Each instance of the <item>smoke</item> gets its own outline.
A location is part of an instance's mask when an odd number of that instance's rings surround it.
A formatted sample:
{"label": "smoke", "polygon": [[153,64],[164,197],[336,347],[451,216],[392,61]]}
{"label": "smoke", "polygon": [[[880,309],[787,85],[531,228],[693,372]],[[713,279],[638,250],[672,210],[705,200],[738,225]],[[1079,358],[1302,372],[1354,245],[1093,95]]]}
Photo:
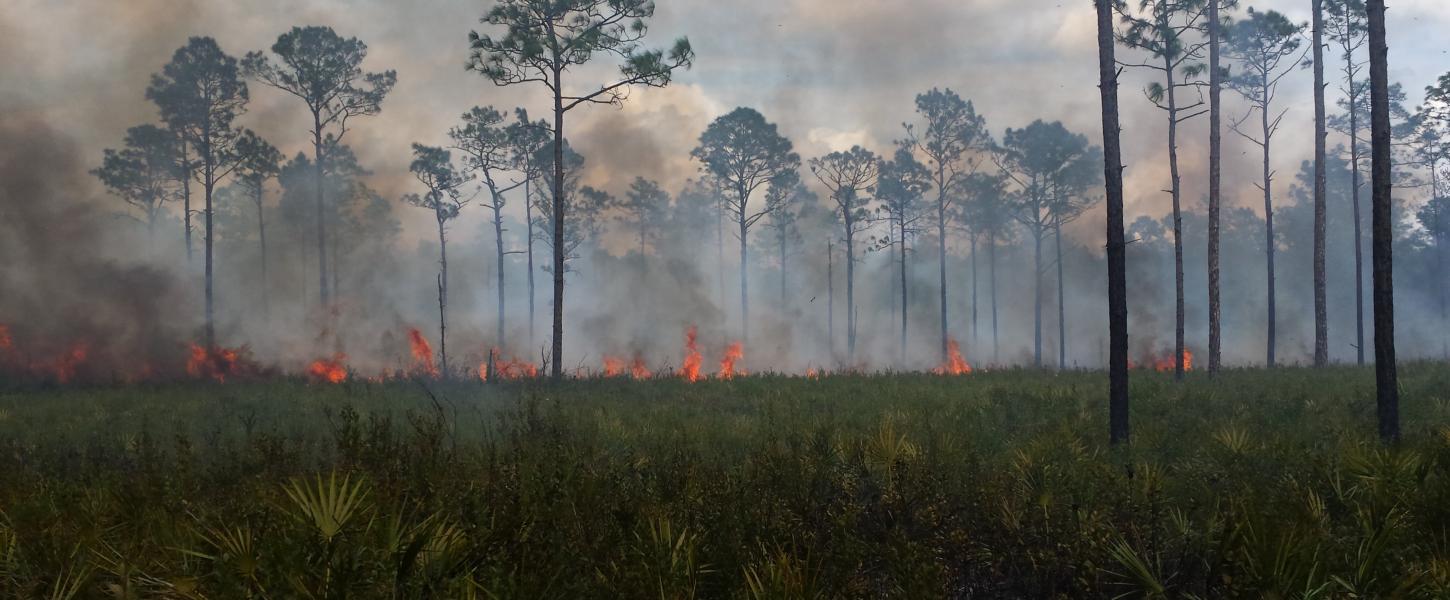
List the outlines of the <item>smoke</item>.
{"label": "smoke", "polygon": [[[201,276],[185,257],[179,204],[173,204],[153,241],[87,173],[130,127],[157,119],[143,95],[146,81],[190,35],[212,35],[233,55],[265,48],[291,25],[324,24],[369,43],[368,70],[398,69],[400,82],[378,116],[354,120],[346,141],[371,174],[361,179],[377,196],[355,201],[357,227],[337,250],[340,305],[320,310],[311,218],[274,183],[266,194],[270,270],[263,282],[254,213],[235,197],[219,208],[217,250],[218,332],[226,345],[248,345],[258,360],[296,371],[309,360],[342,351],[364,373],[408,368],[407,330],[417,328],[437,344],[437,242],[429,213],[397,202],[401,194],[419,191],[407,171],[410,142],[444,145],[446,131],[471,105],[522,106],[539,119],[547,105],[540,87],[498,88],[463,68],[466,36],[486,6],[462,0],[407,6],[383,0],[227,3],[179,2],[21,2],[0,20],[0,79],[28,84],[0,87],[0,319],[37,362],[86,342],[94,378],[149,367],[174,372],[200,327]],[[1091,7],[1087,2],[888,1],[661,1],[646,46],[689,35],[698,64],[665,89],[635,89],[623,107],[583,107],[568,114],[567,135],[586,159],[584,183],[621,195],[635,175],[653,179],[675,194],[699,171],[689,152],[710,120],[740,105],[758,108],[806,159],[858,143],[886,155],[911,114],[914,94],[949,86],[973,101],[996,135],[1041,117],[1098,139]],[[588,245],[567,276],[565,368],[596,368],[604,355],[643,355],[654,368],[679,365],[685,326],[698,325],[707,367],[730,342],[747,337],[740,316],[738,241],[729,228],[720,236],[710,218],[672,232],[645,257],[634,252],[629,232],[607,213],[603,237]],[[828,283],[826,241],[841,237],[828,223],[811,221],[788,256],[787,301],[779,301],[780,262],[759,226],[751,232],[751,312],[744,368],[795,371],[811,367],[931,368],[939,361],[936,239],[913,238],[908,270],[908,349],[897,348],[900,323],[894,258],[857,248],[858,352],[847,357],[844,266],[838,245]],[[493,230],[476,204],[450,225],[449,355],[454,366],[478,367],[491,347],[535,361],[547,344],[551,308],[547,248],[535,242],[534,296],[528,296],[523,193],[514,192],[506,210],[506,339],[494,339],[495,271]],[[1021,237],[998,248],[997,286],[990,286],[984,248],[976,251],[976,294],[966,234],[953,232],[947,265],[950,330],[973,363],[1024,364],[1033,360],[1033,256]],[[1243,365],[1263,360],[1262,246],[1254,148],[1226,133],[1225,186],[1237,225],[1225,240],[1226,360]],[[1102,211],[1096,207],[1064,230],[1066,366],[1096,367],[1104,361]],[[1164,116],[1139,94],[1148,74],[1129,70],[1122,86],[1129,220],[1167,214]],[[1130,246],[1133,352],[1149,356],[1172,346],[1172,251],[1163,238]],[[1185,205],[1189,348],[1207,345],[1201,196],[1206,188],[1206,124],[1201,116],[1180,129]],[[1450,9],[1421,1],[1392,12],[1392,77],[1415,91],[1443,69],[1443,54],[1425,49],[1450,20]],[[1279,300],[1282,359],[1307,361],[1311,338],[1305,228],[1285,223]],[[292,156],[308,150],[304,110],[292,97],[253,84],[248,112],[239,120]],[[1432,297],[1401,279],[1402,356],[1436,356],[1444,327]],[[1352,266],[1336,253],[1330,273],[1332,358],[1352,361]],[[1309,127],[1285,127],[1273,163],[1278,206],[1293,207],[1292,176],[1308,153]],[[1057,280],[1050,238],[1042,276],[1044,361],[1058,362]],[[1286,122],[1308,123],[1306,72],[1285,80]],[[569,88],[584,91],[614,75],[617,66],[602,61],[570,72]],[[999,348],[992,349],[990,295],[998,300]],[[1297,2],[1262,2],[1302,20]],[[1331,247],[1346,248],[1342,225],[1331,232]],[[93,32],[83,37],[54,35],[60,29]],[[1342,217],[1348,205],[1334,200],[1329,211]],[[1229,113],[1242,109],[1228,93]],[[834,328],[826,314],[834,295]]]}

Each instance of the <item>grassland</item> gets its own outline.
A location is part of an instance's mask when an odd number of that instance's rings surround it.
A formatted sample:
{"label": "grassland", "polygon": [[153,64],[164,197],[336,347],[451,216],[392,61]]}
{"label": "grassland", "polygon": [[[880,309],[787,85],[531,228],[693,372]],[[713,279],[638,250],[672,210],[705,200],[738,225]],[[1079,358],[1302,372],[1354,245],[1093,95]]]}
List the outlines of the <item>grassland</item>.
{"label": "grassland", "polygon": [[830,376],[819,380],[754,375],[723,382],[598,380],[496,385],[407,382],[318,385],[298,381],[0,390],[0,598],[1037,598],[1116,597],[1443,598],[1450,594],[1450,366],[1410,365],[1402,367],[1404,443],[1388,450],[1375,442],[1371,371],[1361,369],[1241,371],[1174,384],[1166,374],[1134,373],[1132,447],[1108,449],[1103,375],[1002,371],[955,378],[926,375]]}

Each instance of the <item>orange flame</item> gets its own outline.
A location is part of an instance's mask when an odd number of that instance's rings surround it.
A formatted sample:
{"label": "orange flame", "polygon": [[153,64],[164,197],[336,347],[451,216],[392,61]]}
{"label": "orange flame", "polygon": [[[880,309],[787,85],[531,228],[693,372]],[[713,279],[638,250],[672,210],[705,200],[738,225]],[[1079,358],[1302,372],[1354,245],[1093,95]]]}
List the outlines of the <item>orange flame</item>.
{"label": "orange flame", "polygon": [[189,357],[186,367],[187,373],[194,378],[208,378],[222,383],[229,377],[239,376],[257,372],[259,370],[244,356],[247,352],[246,347],[236,348],[228,348],[222,347],[206,348],[196,344],[191,344]]}
{"label": "orange flame", "polygon": [[[493,364],[494,374],[497,380],[516,380],[528,378],[534,378],[538,376],[538,365],[525,361],[521,361],[515,355],[506,360],[502,358],[499,348],[494,348],[489,351]],[[487,381],[489,376],[488,369],[488,362],[486,361],[479,366],[478,372],[481,380]]]}
{"label": "orange flame", "polygon": [[809,367],[806,372],[805,377],[812,380],[819,379],[820,373],[817,369],[813,367]]}
{"label": "orange flame", "polygon": [[642,356],[635,353],[630,365],[630,373],[633,378],[638,379],[644,379],[649,378],[651,374]]}
{"label": "orange flame", "polygon": [[342,353],[336,353],[330,358],[319,359],[312,362],[307,371],[308,376],[312,381],[320,383],[341,383],[347,379],[347,371],[345,365],[346,355]]}
{"label": "orange flame", "polygon": [[972,372],[972,368],[968,362],[962,356],[958,342],[953,339],[948,339],[948,359],[946,363],[933,370],[934,373],[941,375],[960,375],[967,374]]}
{"label": "orange flame", "polygon": [[413,371],[435,377],[439,375],[439,371],[434,361],[434,356],[430,344],[419,330],[412,327],[409,331],[410,345],[413,362]]}
{"label": "orange flame", "polygon": [[70,382],[75,376],[78,366],[86,360],[89,350],[88,345],[84,343],[79,343],[56,359],[53,369],[57,382],[64,384]]}
{"label": "orange flame", "polygon": [[690,325],[686,331],[686,354],[682,365],[681,372],[682,377],[691,382],[696,382],[699,378],[699,374],[702,362],[702,356],[698,350],[697,345],[697,330],[694,325]]}
{"label": "orange flame", "polygon": [[612,356],[605,355],[603,359],[604,377],[616,377],[620,376],[624,373],[625,365],[624,359]]}
{"label": "orange flame", "polygon": [[[1173,352],[1168,351],[1165,355],[1151,358],[1152,368],[1156,371],[1163,372],[1172,371],[1176,368]],[[1193,355],[1191,351],[1186,348],[1183,351],[1183,355],[1184,371],[1192,370]]]}
{"label": "orange flame", "polygon": [[13,341],[11,335],[8,324],[0,323],[0,350],[4,350],[7,351],[11,349]]}
{"label": "orange flame", "polygon": [[720,362],[720,369],[718,377],[722,379],[730,379],[734,377],[736,373],[736,363],[743,358],[743,347],[741,343],[737,341],[732,343],[726,348],[725,353]]}

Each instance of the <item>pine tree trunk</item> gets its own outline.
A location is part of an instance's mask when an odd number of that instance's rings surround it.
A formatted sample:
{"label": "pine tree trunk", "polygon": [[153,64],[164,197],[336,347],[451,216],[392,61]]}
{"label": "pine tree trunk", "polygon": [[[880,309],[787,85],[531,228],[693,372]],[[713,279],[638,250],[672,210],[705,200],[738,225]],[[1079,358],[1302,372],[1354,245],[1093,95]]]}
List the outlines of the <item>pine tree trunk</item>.
{"label": "pine tree trunk", "polygon": [[314,190],[316,221],[316,231],[319,267],[319,280],[320,300],[324,310],[330,309],[331,296],[329,288],[328,266],[326,246],[326,233],[324,199],[324,167],[323,144],[320,114],[317,110],[313,110],[314,127],[313,131],[314,155],[315,159],[314,170]]}
{"label": "pine tree trunk", "polygon": [[[940,362],[945,363],[948,359],[949,330],[947,297],[947,245],[948,241],[946,235],[946,200],[945,193],[946,181],[943,165],[938,164],[937,183],[938,192],[937,209],[937,221],[939,258],[939,298],[941,339],[940,340]],[[973,309],[975,312],[975,295],[973,301]]]}
{"label": "pine tree trunk", "polygon": [[990,303],[991,307],[992,340],[993,350],[993,360],[994,364],[999,362],[1000,358],[999,346],[998,295],[996,272],[996,252],[997,246],[995,242],[996,237],[995,230],[988,234],[989,285],[991,289]]}
{"label": "pine tree trunk", "polygon": [[[1351,92],[1350,103],[1353,108],[1349,111],[1351,164],[1351,187],[1353,219],[1355,267],[1355,312],[1357,365],[1365,365],[1364,304],[1363,241],[1361,207],[1361,188],[1360,151],[1358,141],[1358,94],[1352,76],[1348,79]],[[1347,55],[1347,59],[1352,61],[1352,55]]]}
{"label": "pine tree trunk", "polygon": [[440,270],[438,282],[438,291],[440,330],[440,352],[441,376],[447,378],[450,373],[446,348],[446,312],[448,285],[445,222],[441,212],[435,209],[437,218],[440,247]]}
{"label": "pine tree trunk", "polygon": [[854,367],[856,335],[856,316],[854,300],[854,234],[853,230],[854,224],[848,214],[846,222],[845,250],[846,284],[846,313],[847,356],[849,361]]}
{"label": "pine tree trunk", "polygon": [[1174,372],[1175,380],[1180,381],[1184,378],[1185,364],[1185,279],[1183,261],[1182,221],[1181,212],[1181,180],[1178,161],[1177,140],[1178,110],[1176,104],[1176,86],[1172,62],[1169,56],[1165,54],[1164,58],[1166,78],[1166,98],[1168,105],[1168,148],[1171,184],[1170,188],[1172,207],[1175,279],[1175,311]]}
{"label": "pine tree trunk", "polygon": [[740,265],[741,323],[742,341],[748,343],[750,326],[748,296],[748,278],[747,259],[748,245],[747,241],[748,229],[744,208],[745,199],[742,197],[741,215],[739,226],[739,237],[740,245],[739,249]]}
{"label": "pine tree trunk", "polygon": [[978,340],[978,264],[977,260],[978,240],[978,233],[972,232],[970,240],[971,298],[971,340],[974,348]]}
{"label": "pine tree trunk", "polygon": [[214,259],[213,196],[215,185],[215,171],[214,154],[209,147],[204,159],[204,200],[205,204],[204,219],[205,234],[204,243],[205,300],[205,339],[206,349],[216,349],[215,334],[214,303]]}
{"label": "pine tree trunk", "polygon": [[1034,297],[1034,367],[1039,369],[1043,367],[1042,352],[1042,241],[1044,228],[1040,215],[1040,208],[1035,206],[1033,211],[1039,215],[1033,226],[1034,259]]}
{"label": "pine tree trunk", "polygon": [[1211,376],[1217,374],[1221,365],[1221,325],[1220,259],[1221,151],[1221,103],[1222,75],[1220,65],[1220,52],[1221,38],[1219,10],[1220,0],[1209,0],[1207,14],[1209,66],[1209,176],[1207,261],[1208,265],[1209,339],[1208,371]]}
{"label": "pine tree trunk", "polygon": [[827,284],[828,300],[827,304],[828,308],[828,344],[829,354],[834,358],[835,353],[834,340],[834,251],[833,242],[828,239],[828,271]]}
{"label": "pine tree trunk", "polygon": [[1113,10],[1108,0],[1095,0],[1097,12],[1100,90],[1102,107],[1104,172],[1107,217],[1106,234],[1108,262],[1108,282],[1110,349],[1109,383],[1110,439],[1112,444],[1126,443],[1130,439],[1127,355],[1128,344],[1127,331],[1126,280],[1121,152],[1119,137],[1117,64],[1114,57]]}
{"label": "pine tree trunk", "polygon": [[1372,227],[1375,358],[1378,426],[1380,437],[1387,443],[1397,443],[1400,437],[1394,319],[1392,246],[1393,242],[1391,135],[1389,105],[1384,0],[1367,0],[1371,87]]}
{"label": "pine tree trunk", "polygon": [[189,154],[187,150],[187,144],[183,138],[179,143],[182,166],[181,171],[182,194],[183,204],[184,238],[186,257],[188,266],[192,265],[193,255],[193,250],[191,216],[192,216],[191,205],[190,182],[194,171],[190,165]]}
{"label": "pine tree trunk", "polygon": [[779,309],[783,315],[789,314],[787,294],[788,263],[787,250],[787,230],[783,227],[778,229],[779,236],[778,241],[779,245],[780,263],[780,280],[779,284],[780,304]]}
{"label": "pine tree trunk", "polygon": [[1065,307],[1064,273],[1062,247],[1061,225],[1060,220],[1054,219],[1054,228],[1055,247],[1057,266],[1057,285],[1059,345],[1058,370],[1066,370],[1066,340]]}
{"label": "pine tree trunk", "polygon": [[497,304],[495,346],[504,347],[504,331],[506,306],[505,281],[505,255],[503,239],[502,201],[496,194],[493,205],[494,211],[494,223],[496,246],[496,266]]}
{"label": "pine tree trunk", "polygon": [[1315,127],[1314,202],[1314,238],[1313,251],[1315,331],[1314,364],[1317,368],[1328,364],[1328,339],[1326,261],[1327,229],[1326,119],[1323,44],[1323,0],[1311,0],[1313,58]]}
{"label": "pine tree trunk", "polygon": [[524,183],[526,218],[526,270],[529,318],[528,331],[530,348],[532,349],[535,339],[534,335],[536,316],[535,312],[536,308],[535,275],[533,244],[535,234],[534,229],[534,221],[532,217],[532,199],[530,194],[531,178],[526,178]]}
{"label": "pine tree trunk", "polygon": [[[1273,225],[1273,215],[1270,162],[1271,132],[1268,114],[1269,106],[1266,101],[1261,107],[1262,145],[1263,154],[1262,169],[1265,217],[1267,318],[1266,329],[1266,367],[1273,368],[1276,363],[1276,306],[1275,277],[1275,241]],[[1263,89],[1267,97],[1269,83],[1265,74]]]}
{"label": "pine tree trunk", "polygon": [[553,220],[552,224],[553,248],[553,316],[551,346],[551,375],[556,380],[562,378],[565,256],[564,223],[565,214],[564,193],[563,135],[564,117],[559,61],[556,50],[554,73],[554,130],[553,165],[554,175],[552,195]]}
{"label": "pine tree trunk", "polygon": [[908,300],[906,264],[907,252],[904,227],[906,225],[902,221],[899,225],[899,232],[901,236],[899,243],[899,254],[900,268],[899,272],[901,313],[900,320],[899,362],[904,366],[907,346],[907,322],[908,318],[907,311]]}
{"label": "pine tree trunk", "polygon": [[263,195],[262,186],[259,184],[255,192],[255,200],[257,211],[257,220],[259,235],[262,299],[265,316],[270,320],[270,299],[268,269],[266,231],[264,218]]}

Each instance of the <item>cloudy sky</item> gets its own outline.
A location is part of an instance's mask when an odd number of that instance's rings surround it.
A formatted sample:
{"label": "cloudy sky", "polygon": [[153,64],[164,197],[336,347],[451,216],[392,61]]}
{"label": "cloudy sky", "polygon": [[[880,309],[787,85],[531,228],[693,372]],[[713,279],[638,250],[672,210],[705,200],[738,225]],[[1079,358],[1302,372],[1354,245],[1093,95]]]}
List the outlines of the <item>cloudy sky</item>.
{"label": "cloudy sky", "polygon": [[[656,178],[673,190],[697,171],[687,153],[709,121],[737,106],[752,106],[776,122],[805,158],[857,144],[885,152],[912,115],[913,95],[935,86],[951,88],[974,102],[996,136],[1039,118],[1062,121],[1071,129],[1099,139],[1094,20],[1089,0],[660,0],[646,44],[662,46],[687,35],[697,52],[697,64],[667,89],[637,89],[623,108],[585,107],[570,114],[567,134],[588,159],[588,182],[618,192],[636,175]],[[542,86],[500,88],[464,69],[468,34],[491,3],[486,0],[258,0],[229,2],[194,0],[4,0],[0,32],[0,119],[44,120],[99,162],[102,147],[118,145],[125,128],[157,117],[143,97],[146,81],[190,35],[212,35],[232,55],[268,47],[278,34],[295,25],[326,25],[369,44],[368,69],[397,69],[399,83],[380,116],[359,120],[347,139],[373,173],[372,184],[391,198],[412,190],[406,172],[410,142],[442,144],[447,129],[472,105],[522,106],[541,116],[548,102]],[[1450,68],[1450,3],[1440,0],[1390,0],[1389,22],[1391,79],[1404,84],[1413,105],[1426,84]],[[1141,97],[1145,74],[1128,73],[1122,89],[1129,218],[1166,211],[1163,117]],[[301,103],[279,92],[253,85],[251,110],[240,120],[292,154],[305,148],[307,124]],[[1289,109],[1275,159],[1277,171],[1290,175],[1310,152],[1310,72],[1289,76],[1280,95]],[[1227,135],[1226,189],[1247,206],[1255,203],[1256,148]],[[1187,126],[1183,146],[1185,198],[1191,205],[1203,195],[1206,135],[1202,117]],[[1283,11],[1295,20],[1307,20],[1308,0],[1245,0],[1242,4]],[[580,90],[604,80],[615,66],[605,63],[570,74]],[[402,210],[410,231],[424,231],[430,215]],[[1100,235],[1100,217],[1077,222],[1078,235]],[[1229,114],[1242,110],[1242,102],[1226,93]],[[1291,176],[1279,178],[1285,193]]]}

